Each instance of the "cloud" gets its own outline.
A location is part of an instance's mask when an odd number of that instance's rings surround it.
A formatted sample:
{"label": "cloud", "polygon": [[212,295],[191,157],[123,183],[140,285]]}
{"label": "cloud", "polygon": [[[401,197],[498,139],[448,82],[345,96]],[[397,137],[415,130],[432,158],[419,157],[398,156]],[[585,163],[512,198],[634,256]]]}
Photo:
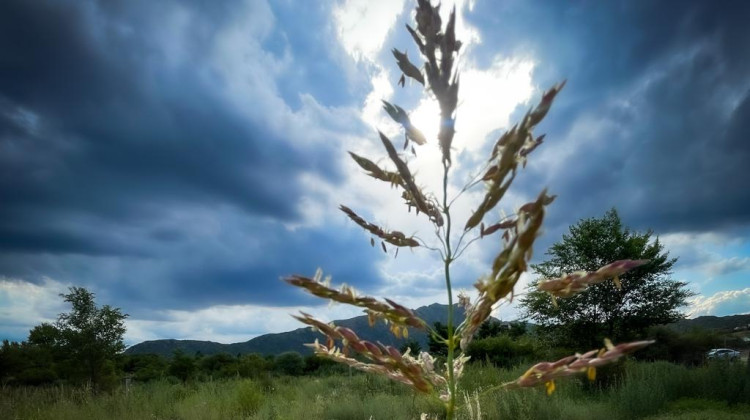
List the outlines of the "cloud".
{"label": "cloud", "polygon": [[[403,2],[276,2],[235,0],[218,4],[194,1],[54,3],[13,0],[0,3],[0,238],[0,274],[31,295],[44,288],[37,300],[53,307],[60,286],[72,284],[90,287],[99,298],[130,313],[135,336],[154,337],[174,329],[187,337],[197,311],[218,324],[234,310],[249,317],[272,307],[311,306],[314,300],[289,290],[278,277],[294,272],[312,274],[317,266],[366,292],[394,296],[418,306],[443,295],[435,255],[403,252],[395,259],[369,246],[369,237],[335,209],[342,202],[375,223],[431,238],[432,228],[422,215],[406,214],[398,193],[387,185],[375,185],[345,154],[348,149],[375,159],[384,156],[373,128],[381,129],[397,143],[402,133],[380,110],[382,98],[412,110],[413,121],[429,134],[435,108],[433,99],[415,86],[393,89],[399,73],[389,50],[414,45],[402,25],[412,9]],[[571,224],[616,206],[629,227],[657,230],[680,260],[676,269],[722,279],[747,270],[746,241],[750,203],[743,172],[750,154],[750,56],[742,43],[749,35],[743,6],[724,8],[693,0],[674,6],[645,0],[585,7],[561,2],[458,2],[458,35],[462,39],[461,84],[452,193],[456,194],[499,131],[518,120],[547,87],[564,79],[570,80],[538,132],[549,132],[544,145],[534,152],[502,206],[508,213],[547,186],[559,197],[550,209],[545,234],[536,245],[536,257]],[[466,253],[455,267],[456,287],[471,288],[500,245],[487,242]],[[439,152],[433,141],[408,159],[421,185],[432,192],[440,190]],[[479,187],[454,204],[455,220],[465,220],[483,192]],[[223,340],[258,332],[203,325],[201,331]],[[53,315],[41,310],[20,317],[26,325]]]}
{"label": "cloud", "polygon": [[[260,305],[218,305],[194,311],[169,311],[161,312],[156,320],[150,319],[130,319],[126,321],[127,332],[125,338],[127,345],[133,345],[145,340],[152,340],[167,337],[178,339],[208,340],[227,344],[246,341],[264,333],[288,331],[305,327],[291,316],[295,313],[286,308]],[[362,315],[362,309],[343,305],[332,306],[303,306],[298,309],[324,320],[346,319]]]}
{"label": "cloud", "polygon": [[746,314],[750,313],[750,288],[746,288],[741,290],[720,291],[709,297],[701,296],[694,299],[690,304],[688,317],[692,318],[700,316],[710,315],[715,316],[725,316],[739,314]]}
{"label": "cloud", "polygon": [[[743,163],[750,155],[750,146],[738,139],[747,137],[750,53],[740,47],[737,40],[748,36],[748,30],[738,17],[748,10],[715,7],[703,2],[683,2],[678,9],[663,3],[640,1],[587,8],[561,3],[513,2],[490,12],[488,3],[479,3],[469,18],[483,29],[483,44],[477,47],[479,53],[523,51],[533,57],[543,57],[544,63],[536,67],[534,79],[545,87],[566,78],[568,83],[541,129],[551,133],[529,162],[529,173],[523,176],[518,188],[531,191],[532,185],[545,184],[559,197],[551,211],[548,227],[557,231],[581,218],[600,215],[614,204],[627,222],[641,229],[652,228],[660,232],[705,232],[750,222],[748,189],[744,187]],[[531,32],[526,22],[536,22]],[[546,162],[558,163],[550,168]]]}
{"label": "cloud", "polygon": [[2,339],[9,339],[19,341],[27,339],[30,328],[42,322],[55,322],[58,314],[64,311],[64,305],[58,295],[67,292],[68,285],[62,284],[46,277],[41,285],[31,284],[21,280],[4,277],[0,277],[0,329],[3,335]]}
{"label": "cloud", "polygon": [[381,49],[386,36],[393,28],[404,7],[404,0],[392,0],[373,2],[365,2],[353,0],[346,0],[333,10],[333,17],[337,27],[337,33],[339,41],[351,56],[358,60],[366,59],[370,61],[374,61],[375,56]]}
{"label": "cloud", "polygon": [[[321,228],[293,233],[288,227],[309,222],[307,204],[319,201],[321,192],[310,188],[310,180],[333,186],[341,183],[339,148],[346,135],[359,134],[365,126],[345,107],[325,106],[308,93],[298,92],[296,110],[281,91],[291,70],[302,66],[292,54],[301,40],[289,31],[285,45],[266,45],[270,38],[297,24],[292,22],[281,28],[266,2],[238,2],[206,11],[198,4],[131,4],[93,3],[89,6],[11,1],[0,6],[3,67],[0,71],[0,187],[0,270],[1,274],[42,285],[46,276],[95,289],[102,296],[116,297],[127,312],[139,313],[151,307],[188,308],[259,301],[282,305],[305,301],[285,290],[278,277],[296,270],[310,274],[334,252],[348,255],[326,265],[332,271],[349,278],[356,271],[364,282],[376,276],[356,258],[346,233],[339,235]],[[336,50],[315,59],[336,65]],[[311,88],[310,74],[294,75]],[[320,99],[335,104],[338,96],[328,94]],[[32,34],[23,28],[45,28]],[[324,10],[306,17],[316,20]]]}

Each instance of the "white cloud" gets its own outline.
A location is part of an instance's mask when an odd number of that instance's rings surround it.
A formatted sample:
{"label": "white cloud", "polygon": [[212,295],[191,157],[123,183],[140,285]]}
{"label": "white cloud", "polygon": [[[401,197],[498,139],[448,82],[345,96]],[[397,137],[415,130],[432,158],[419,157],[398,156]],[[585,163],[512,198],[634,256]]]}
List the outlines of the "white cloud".
{"label": "white cloud", "polygon": [[334,305],[314,307],[295,307],[285,308],[254,305],[220,305],[193,311],[164,311],[160,313],[166,320],[127,319],[126,323],[127,331],[124,339],[129,346],[142,341],[165,338],[203,340],[227,343],[243,342],[262,334],[288,331],[305,327],[290,315],[303,311],[324,320],[346,319],[362,315],[362,309],[346,305]]}
{"label": "white cloud", "polygon": [[690,304],[688,318],[707,315],[724,316],[750,313],[750,288],[746,288],[741,290],[734,290],[718,292],[709,297],[701,296],[694,298]]}
{"label": "white cloud", "polygon": [[720,276],[737,272],[750,270],[750,257],[742,256],[728,255],[742,245],[743,238],[717,232],[707,232],[705,233],[672,233],[660,236],[659,238],[671,255],[679,258],[675,268],[679,270],[689,270],[693,273],[701,273],[708,282]]}
{"label": "white cloud", "polygon": [[404,7],[404,0],[380,0],[376,1],[364,0],[346,0],[332,11],[339,40],[349,54],[357,61],[365,59],[371,62],[375,61],[375,56],[379,53],[388,34],[393,28]]}
{"label": "white cloud", "polygon": [[65,311],[65,306],[58,294],[67,292],[69,285],[61,283],[49,278],[45,277],[42,284],[34,284],[22,280],[0,277],[0,330],[5,336],[0,338],[25,339],[30,329],[44,322],[54,322],[58,314]]}
{"label": "white cloud", "polygon": [[742,258],[738,257],[731,257],[729,258],[725,258],[705,263],[702,268],[710,277],[715,277],[740,271],[746,271],[750,270],[750,257],[746,257]]}

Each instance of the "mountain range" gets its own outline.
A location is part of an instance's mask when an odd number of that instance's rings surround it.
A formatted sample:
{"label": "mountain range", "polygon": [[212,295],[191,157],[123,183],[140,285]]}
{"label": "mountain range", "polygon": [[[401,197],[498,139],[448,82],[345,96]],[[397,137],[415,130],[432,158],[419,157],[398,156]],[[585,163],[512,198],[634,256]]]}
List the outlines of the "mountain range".
{"label": "mountain range", "polygon": [[[129,354],[155,354],[171,357],[176,350],[188,354],[200,353],[206,355],[225,353],[233,355],[255,353],[266,355],[274,355],[289,351],[295,351],[301,354],[310,354],[311,350],[303,344],[313,342],[317,339],[322,339],[322,335],[308,327],[303,327],[287,332],[261,335],[244,342],[225,344],[209,341],[164,339],[147,341],[129,347],[124,353]],[[669,325],[669,328],[679,332],[685,332],[697,328],[712,330],[727,333],[736,328],[746,330],[750,325],[750,314],[720,317],[712,316],[703,316],[692,319],[685,319]],[[334,321],[337,326],[347,327],[357,332],[360,337],[371,342],[378,342],[399,347],[406,341],[394,336],[383,322],[379,322],[373,327],[369,326],[367,316],[363,315],[349,319]],[[439,322],[446,324],[448,305],[437,303],[419,308],[413,311],[430,325]],[[409,339],[419,342],[422,348],[426,350],[428,341],[426,332],[409,328]],[[454,314],[457,324],[463,321],[465,317],[463,309],[457,305]]]}
{"label": "mountain range", "polygon": [[[129,354],[157,354],[169,357],[173,355],[176,350],[188,354],[195,354],[199,352],[204,355],[226,353],[234,355],[241,354],[258,353],[266,355],[291,351],[295,351],[301,354],[312,354],[311,350],[303,345],[324,337],[318,332],[314,331],[309,327],[304,327],[287,332],[261,335],[244,342],[228,344],[224,344],[210,341],[165,339],[146,341],[129,347],[124,353]],[[349,319],[334,321],[335,325],[349,328],[357,332],[360,337],[371,342],[378,342],[399,347],[407,340],[395,337],[381,320],[374,326],[370,328],[366,314]],[[436,303],[428,306],[424,306],[414,310],[415,314],[432,326],[436,322],[447,323],[448,305]],[[427,348],[428,337],[426,332],[409,328],[409,339],[419,342],[422,348]],[[463,321],[465,317],[463,308],[456,305],[454,317],[457,324]]]}

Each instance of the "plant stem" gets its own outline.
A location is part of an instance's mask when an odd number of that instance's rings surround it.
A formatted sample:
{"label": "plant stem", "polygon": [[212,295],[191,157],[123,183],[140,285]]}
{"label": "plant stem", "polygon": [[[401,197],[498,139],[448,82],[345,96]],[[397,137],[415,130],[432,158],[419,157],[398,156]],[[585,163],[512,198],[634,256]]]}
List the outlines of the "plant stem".
{"label": "plant stem", "polygon": [[450,268],[453,258],[450,241],[451,223],[450,207],[447,201],[447,189],[450,164],[447,160],[443,160],[444,171],[443,178],[443,211],[446,218],[445,229],[445,241],[444,270],[446,285],[448,296],[448,318],[447,323],[448,335],[447,340],[448,350],[446,363],[448,371],[449,400],[447,404],[447,419],[450,420],[454,418],[456,388],[456,379],[454,376],[454,337],[453,314],[454,310],[453,306],[452,291],[450,275]]}

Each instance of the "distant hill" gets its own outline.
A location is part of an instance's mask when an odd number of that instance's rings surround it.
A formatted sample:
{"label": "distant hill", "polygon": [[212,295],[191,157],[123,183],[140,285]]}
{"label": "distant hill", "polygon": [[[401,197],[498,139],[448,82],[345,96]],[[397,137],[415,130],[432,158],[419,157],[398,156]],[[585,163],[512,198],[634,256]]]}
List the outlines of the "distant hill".
{"label": "distant hill", "polygon": [[[166,339],[147,341],[132,346],[125,351],[126,354],[158,354],[164,356],[170,356],[177,350],[190,354],[200,353],[204,355],[227,353],[232,355],[253,353],[270,354],[277,354],[288,351],[295,351],[305,355],[311,353],[310,349],[303,344],[314,342],[316,338],[322,339],[322,335],[308,327],[304,327],[288,332],[262,335],[244,342],[228,344],[224,344],[208,341]],[[334,321],[336,325],[350,328],[357,332],[360,337],[369,341],[378,342],[389,345],[400,346],[405,340],[396,338],[382,321],[377,323],[373,328],[369,326],[367,316],[363,315],[350,319]],[[435,304],[418,308],[414,312],[431,326],[436,322],[447,323],[447,315],[448,305]],[[418,341],[423,348],[427,348],[427,333],[409,328],[409,338]],[[463,309],[457,306],[454,315],[457,324],[462,322],[465,317]]]}
{"label": "distant hill", "polygon": [[720,332],[730,332],[737,328],[748,327],[750,324],[750,314],[744,315],[736,315],[720,317],[714,316],[702,316],[695,318],[682,320],[669,325],[669,328],[679,332],[686,332],[696,328],[715,330],[720,330]]}

